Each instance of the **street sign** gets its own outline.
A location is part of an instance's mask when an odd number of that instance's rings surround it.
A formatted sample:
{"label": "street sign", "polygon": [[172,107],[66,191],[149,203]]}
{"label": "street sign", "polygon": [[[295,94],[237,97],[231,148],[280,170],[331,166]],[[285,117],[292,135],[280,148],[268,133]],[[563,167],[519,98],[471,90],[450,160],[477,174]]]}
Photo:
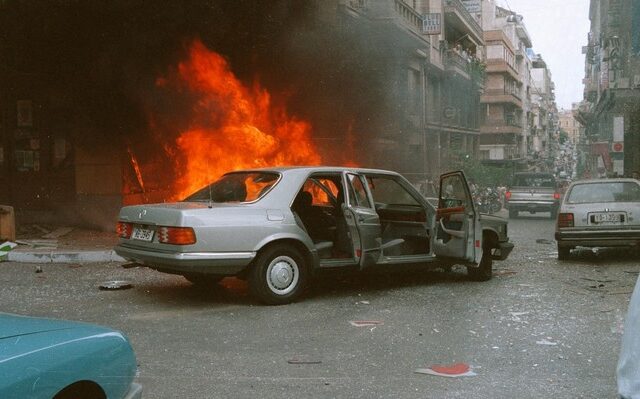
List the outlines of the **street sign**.
{"label": "street sign", "polygon": [[621,142],[613,142],[612,145],[612,152],[623,152],[624,150],[624,144]]}
{"label": "street sign", "polygon": [[429,13],[423,15],[422,33],[428,35],[437,35],[441,33],[442,24],[441,21],[441,13]]}

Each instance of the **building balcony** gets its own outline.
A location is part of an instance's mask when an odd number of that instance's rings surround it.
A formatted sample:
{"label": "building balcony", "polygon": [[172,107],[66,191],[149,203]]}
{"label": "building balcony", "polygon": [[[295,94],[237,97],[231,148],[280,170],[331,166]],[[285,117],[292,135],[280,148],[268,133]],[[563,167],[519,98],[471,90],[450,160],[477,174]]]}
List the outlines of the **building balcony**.
{"label": "building balcony", "polygon": [[516,92],[510,92],[504,89],[485,89],[481,97],[480,102],[484,104],[512,104],[521,109],[523,108],[522,100]]}
{"label": "building balcony", "polygon": [[480,133],[484,135],[490,134],[505,135],[503,134],[512,135],[521,135],[523,131],[522,125],[517,122],[511,118],[507,118],[504,120],[485,121],[480,128]]}
{"label": "building balcony", "polygon": [[486,59],[486,73],[495,73],[508,74],[514,79],[519,82],[523,81],[522,80],[517,70],[506,62],[506,60],[502,59]]}
{"label": "building balcony", "polygon": [[469,56],[459,52],[455,50],[447,50],[445,54],[445,65],[448,70],[455,72],[469,80],[470,77],[469,72],[471,61],[471,59]]}
{"label": "building balcony", "polygon": [[460,0],[445,0],[444,8],[445,22],[464,34],[468,34],[477,45],[483,45],[483,32],[481,27],[474,17],[470,14]]}
{"label": "building balcony", "polygon": [[423,26],[423,16],[408,4],[401,0],[386,1],[364,0],[339,0],[341,5],[347,12],[347,13],[356,17],[364,17],[373,21],[386,23],[394,27],[401,32],[408,33],[417,44],[423,45],[429,42],[429,38],[422,34]]}

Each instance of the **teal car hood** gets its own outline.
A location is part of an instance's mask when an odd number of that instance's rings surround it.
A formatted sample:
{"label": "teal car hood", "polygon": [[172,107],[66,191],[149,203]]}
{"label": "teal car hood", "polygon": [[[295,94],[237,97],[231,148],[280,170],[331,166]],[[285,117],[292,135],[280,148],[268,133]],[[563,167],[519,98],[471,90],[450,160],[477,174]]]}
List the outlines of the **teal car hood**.
{"label": "teal car hood", "polygon": [[57,330],[70,329],[84,326],[83,324],[61,320],[33,318],[22,316],[0,313],[0,339],[33,334],[38,333]]}

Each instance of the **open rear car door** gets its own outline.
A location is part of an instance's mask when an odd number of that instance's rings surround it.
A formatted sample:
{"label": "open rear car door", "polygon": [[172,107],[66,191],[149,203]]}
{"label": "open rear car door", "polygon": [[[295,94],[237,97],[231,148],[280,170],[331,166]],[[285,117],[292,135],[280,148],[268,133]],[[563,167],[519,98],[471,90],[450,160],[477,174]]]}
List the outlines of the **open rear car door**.
{"label": "open rear car door", "polygon": [[479,213],[475,210],[470,190],[463,172],[457,171],[441,175],[438,205],[435,222],[435,236],[433,240],[434,254],[439,257],[456,259],[465,262],[478,263],[482,256],[482,234],[479,219]]}
{"label": "open rear car door", "polygon": [[361,175],[353,173],[344,173],[343,178],[347,194],[346,201],[343,205],[343,211],[353,244],[356,257],[359,261],[360,269],[362,269],[376,264],[381,254],[381,232],[380,219],[373,205],[372,197],[366,187],[366,179]]}

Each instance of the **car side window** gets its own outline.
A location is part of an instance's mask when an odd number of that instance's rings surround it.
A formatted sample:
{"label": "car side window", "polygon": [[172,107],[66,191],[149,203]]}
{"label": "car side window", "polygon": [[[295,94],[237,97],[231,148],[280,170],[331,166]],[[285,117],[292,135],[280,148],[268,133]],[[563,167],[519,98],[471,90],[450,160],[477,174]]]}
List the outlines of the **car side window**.
{"label": "car side window", "polygon": [[441,184],[439,208],[451,208],[467,206],[469,202],[469,197],[465,189],[464,181],[462,179],[459,175],[453,175],[445,177],[441,180]]}
{"label": "car side window", "polygon": [[367,176],[368,185],[377,207],[391,204],[396,205],[420,206],[420,204],[406,189],[391,177],[379,176]]}
{"label": "car side window", "polygon": [[350,203],[351,206],[357,206],[361,207],[372,208],[361,176],[356,175],[352,174],[347,174],[348,179]]}

